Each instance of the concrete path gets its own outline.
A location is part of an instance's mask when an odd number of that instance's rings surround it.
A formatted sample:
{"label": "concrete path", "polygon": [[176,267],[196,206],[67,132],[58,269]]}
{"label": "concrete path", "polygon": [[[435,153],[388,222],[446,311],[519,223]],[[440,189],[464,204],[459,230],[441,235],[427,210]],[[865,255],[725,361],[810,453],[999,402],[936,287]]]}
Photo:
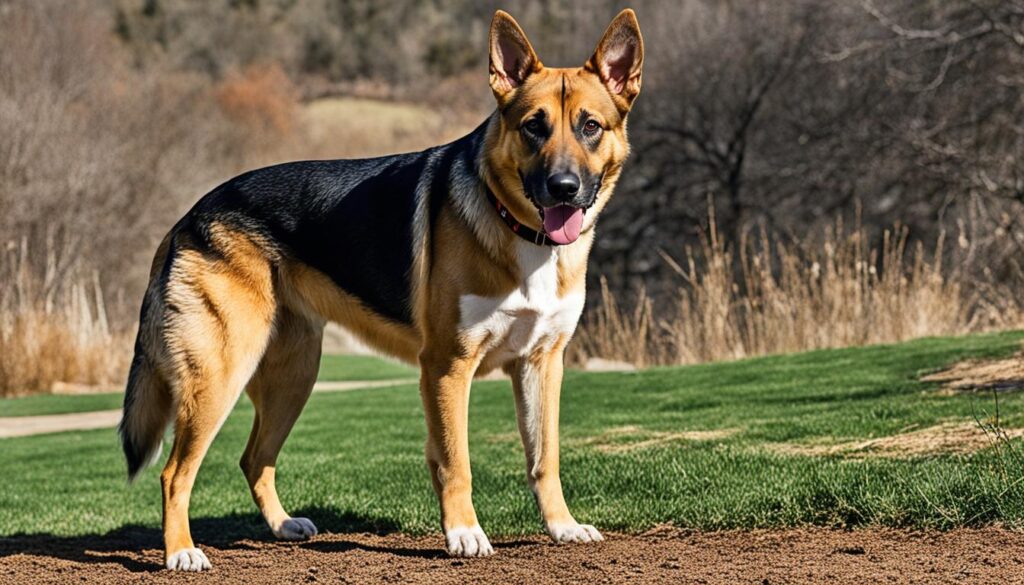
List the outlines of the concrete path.
{"label": "concrete path", "polygon": [[[18,437],[67,431],[89,430],[115,427],[121,419],[122,409],[52,415],[8,417],[0,417],[0,438]],[[315,383],[314,392],[348,391],[358,389],[385,387],[404,384],[414,384],[419,381],[415,379],[394,379],[390,380],[325,382]]]}
{"label": "concrete path", "polygon": [[332,381],[317,382],[314,386],[314,392],[327,392],[386,387],[407,384],[419,384],[418,378],[410,378],[408,379],[397,379],[366,381]]}
{"label": "concrete path", "polygon": [[115,427],[121,419],[121,409],[53,415],[10,417],[0,417],[0,438],[16,437],[75,430],[88,430]]}

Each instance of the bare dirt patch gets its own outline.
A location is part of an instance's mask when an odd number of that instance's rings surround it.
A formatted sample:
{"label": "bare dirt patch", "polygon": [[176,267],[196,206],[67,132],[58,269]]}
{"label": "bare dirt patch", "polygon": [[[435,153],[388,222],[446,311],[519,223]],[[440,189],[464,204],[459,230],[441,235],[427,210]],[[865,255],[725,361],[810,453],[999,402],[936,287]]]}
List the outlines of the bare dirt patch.
{"label": "bare dirt patch", "polygon": [[0,581],[7,583],[215,583],[219,585],[272,582],[339,583],[393,582],[412,583],[704,583],[828,583],[833,584],[896,583],[1024,583],[1024,534],[997,528],[955,530],[950,532],[914,532],[884,529],[845,531],[812,528],[768,531],[695,532],[666,528],[635,536],[608,534],[608,541],[599,544],[556,546],[539,536],[496,542],[496,555],[483,559],[450,559],[440,551],[441,537],[359,534],[325,534],[303,543],[280,543],[243,539],[204,547],[215,568],[204,574],[177,574],[162,570],[158,533],[147,529],[125,530],[107,537],[60,538],[33,536],[0,539]]}
{"label": "bare dirt patch", "polygon": [[690,441],[694,442],[719,440],[730,436],[736,433],[735,429],[698,430],[684,431],[654,431],[631,425],[609,429],[596,436],[574,440],[569,440],[568,444],[575,446],[589,446],[605,453],[619,453],[663,445],[669,443]]}
{"label": "bare dirt patch", "polygon": [[894,435],[865,440],[826,444],[794,444],[790,443],[771,445],[772,450],[787,454],[814,456],[840,455],[851,457],[879,457],[908,458],[928,455],[958,453],[964,454],[995,446],[1002,441],[1024,436],[1024,429],[984,428],[975,421],[965,422],[951,422],[919,429],[910,429]]}
{"label": "bare dirt patch", "polygon": [[[591,447],[603,453],[622,453],[634,450],[664,445],[668,443],[714,441],[726,438],[738,432],[736,429],[697,430],[683,431],[655,431],[632,425],[609,428],[597,435],[579,438],[575,437],[564,439],[564,444],[575,447]],[[492,443],[515,442],[520,440],[518,433],[499,433],[490,435],[487,440]]]}
{"label": "bare dirt patch", "polygon": [[1000,360],[966,360],[958,363],[945,370],[925,376],[921,380],[931,382],[938,382],[942,384],[941,391],[949,394],[970,391],[992,391],[1003,392],[1024,391],[1024,353],[1019,353],[1011,357]]}

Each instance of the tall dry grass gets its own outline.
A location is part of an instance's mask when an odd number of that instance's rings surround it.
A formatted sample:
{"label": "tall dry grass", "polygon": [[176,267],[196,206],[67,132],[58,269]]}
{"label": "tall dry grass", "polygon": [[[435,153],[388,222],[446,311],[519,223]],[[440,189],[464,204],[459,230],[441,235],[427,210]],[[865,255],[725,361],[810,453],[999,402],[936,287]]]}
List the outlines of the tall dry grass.
{"label": "tall dry grass", "polygon": [[[133,324],[152,255],[161,237],[201,194],[239,171],[284,159],[298,124],[298,93],[278,66],[254,66],[216,81],[154,64],[144,71],[134,67],[131,55],[112,37],[108,15],[85,0],[0,3],[0,293],[0,395],[48,391],[58,383],[99,384],[122,381],[131,347],[123,341]],[[104,304],[104,298],[125,298],[125,302]]]}
{"label": "tall dry grass", "polygon": [[86,275],[75,258],[73,241],[60,247],[51,231],[41,265],[33,263],[26,239],[8,245],[0,259],[0,393],[2,397],[52,391],[60,385],[104,385],[118,383],[125,373],[130,355],[128,335],[113,330],[109,322],[104,297],[97,273]]}
{"label": "tall dry grass", "polygon": [[884,232],[878,246],[872,246],[868,231],[859,224],[849,228],[839,219],[819,238],[804,242],[786,241],[761,229],[753,236],[749,232],[733,247],[718,234],[712,210],[708,229],[698,249],[687,249],[681,261],[662,253],[680,280],[677,289],[665,312],[654,311],[652,300],[641,290],[630,307],[622,307],[603,281],[599,304],[588,313],[571,349],[570,360],[580,364],[593,356],[637,365],[686,364],[816,349],[901,341],[931,335],[951,335],[1024,326],[1024,299],[1007,285],[979,280],[978,275],[988,272],[971,264],[981,262],[964,233],[959,234],[957,251],[946,250],[946,237],[941,237],[928,249],[923,242],[912,242],[908,229],[898,226]]}

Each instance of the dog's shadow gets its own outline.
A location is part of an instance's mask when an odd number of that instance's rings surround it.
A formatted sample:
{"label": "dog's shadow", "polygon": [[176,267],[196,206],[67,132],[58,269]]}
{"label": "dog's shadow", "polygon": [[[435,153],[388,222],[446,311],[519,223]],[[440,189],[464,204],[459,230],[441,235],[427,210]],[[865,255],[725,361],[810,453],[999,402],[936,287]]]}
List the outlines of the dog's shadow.
{"label": "dog's shadow", "polygon": [[[148,572],[162,568],[161,560],[145,558],[141,554],[127,555],[128,551],[162,549],[162,534],[159,528],[130,524],[100,535],[60,536],[47,533],[19,534],[0,538],[0,559],[19,554],[47,557],[82,563],[118,563],[131,572]],[[197,543],[225,550],[254,548],[252,542],[275,541],[259,514],[234,514],[217,517],[192,518],[190,525],[193,537]],[[376,518],[327,508],[314,507],[295,510],[295,516],[312,518],[322,532],[387,534],[398,531],[398,525],[389,519]],[[323,552],[341,552],[357,549],[426,558],[437,558],[442,555],[441,551],[371,546],[354,541],[334,539],[330,541],[311,541],[296,544]]]}

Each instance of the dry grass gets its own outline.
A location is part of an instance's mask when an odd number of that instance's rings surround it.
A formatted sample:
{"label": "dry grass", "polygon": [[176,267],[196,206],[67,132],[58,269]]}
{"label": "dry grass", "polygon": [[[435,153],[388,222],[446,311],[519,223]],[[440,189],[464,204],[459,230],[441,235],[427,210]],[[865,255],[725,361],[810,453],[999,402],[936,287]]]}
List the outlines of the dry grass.
{"label": "dry grass", "polygon": [[[643,290],[632,308],[621,308],[606,286],[602,286],[601,303],[586,318],[571,349],[570,360],[580,364],[593,357],[624,361],[640,366],[655,364],[686,364],[816,349],[901,341],[924,336],[947,335],[1020,327],[1024,322],[1024,299],[1005,286],[974,280],[969,275],[984,272],[970,269],[970,244],[961,233],[956,254],[946,254],[942,236],[928,251],[921,242],[911,243],[907,229],[898,227],[883,233],[880,248],[871,247],[868,231],[858,225],[850,230],[838,220],[817,241],[785,242],[761,229],[756,238],[745,235],[735,248],[727,244],[717,231],[712,210],[709,229],[698,250],[687,250],[682,263],[663,253],[681,281],[669,312],[657,314]],[[948,256],[954,259],[948,266],[942,263]]]}
{"label": "dry grass", "polygon": [[120,380],[126,371],[130,348],[128,336],[111,330],[98,277],[84,278],[71,255],[72,245],[59,249],[51,236],[42,265],[34,267],[26,241],[9,246],[0,259],[0,397],[52,391],[56,385],[63,383],[82,385],[108,384]]}
{"label": "dry grass", "polygon": [[943,384],[941,392],[947,394],[969,391],[986,391],[1007,392],[1024,390],[1024,354],[1018,354],[1008,358],[996,360],[968,360],[955,364],[948,369],[925,376],[922,380],[932,382],[939,382]]}
{"label": "dry grass", "polygon": [[[132,65],[131,56],[111,37],[107,17],[84,0],[62,3],[15,3],[0,10],[0,183],[0,272],[0,395],[51,391],[55,384],[97,384],[123,381],[131,348],[120,332],[131,329],[155,246],[171,225],[203,192],[241,170],[280,159],[298,122],[297,93],[278,66],[253,67],[218,81],[155,66],[142,72]],[[104,298],[122,300],[105,305]]]}
{"label": "dry grass", "polygon": [[314,100],[303,107],[300,116],[303,125],[304,149],[311,156],[318,158],[341,158],[375,156],[419,150],[456,139],[472,130],[483,118],[472,114],[460,115],[415,104],[354,97],[330,97]]}
{"label": "dry grass", "polygon": [[576,440],[570,440],[569,444],[573,446],[584,446],[593,448],[603,453],[624,453],[637,450],[663,446],[670,443],[718,441],[729,437],[737,433],[736,429],[693,430],[687,431],[655,431],[642,428],[637,426],[630,425],[608,429],[598,435]]}
{"label": "dry grass", "polygon": [[986,448],[999,447],[1009,440],[1024,436],[1024,429],[1009,429],[998,427],[989,427],[973,421],[957,423],[950,422],[919,429],[908,429],[898,434],[866,440],[827,444],[778,444],[771,447],[776,452],[791,455],[814,456],[840,456],[856,458],[878,457],[907,458],[945,454],[968,454]]}
{"label": "dry grass", "polygon": [[[119,331],[131,329],[154,248],[167,229],[204,191],[242,170],[288,159],[354,157],[420,149],[460,136],[481,120],[476,99],[465,87],[478,83],[476,71],[457,76],[435,86],[430,98],[408,103],[333,97],[300,103],[301,93],[279,65],[268,63],[225,72],[219,80],[185,72],[154,57],[143,70],[111,35],[107,17],[83,0],[60,3],[14,3],[0,10],[0,226],[0,245],[6,245],[0,289],[0,392],[48,391],[58,382],[91,384],[120,378],[127,351],[103,357],[102,347],[121,347]],[[763,232],[733,245],[720,238],[713,223],[702,245],[677,261],[665,255],[679,276],[678,295],[656,306],[642,291],[636,301],[621,304],[604,284],[600,304],[589,311],[570,356],[577,364],[595,356],[639,366],[696,362],[1017,326],[1023,323],[1020,293],[970,275],[991,276],[974,253],[943,254],[941,240],[929,249],[910,245],[905,229],[889,232],[878,250],[871,249],[866,231],[837,224],[818,243],[786,242]],[[48,238],[57,232],[86,245],[64,249],[51,263]],[[1018,246],[1007,244],[1002,256],[1013,259]],[[927,258],[965,259],[965,266]],[[1008,231],[992,235],[1010,243]],[[103,298],[124,300],[106,306]],[[47,253],[31,259],[29,251]]]}
{"label": "dry grass", "polygon": [[[471,128],[465,117],[427,108],[362,100],[320,100],[303,105],[299,90],[278,64],[264,63],[226,71],[218,80],[184,72],[157,59],[142,70],[134,66],[131,54],[111,36],[107,16],[84,0],[61,3],[15,3],[0,10],[0,201],[0,246],[4,246],[0,351],[0,394],[51,391],[56,383],[94,384],[121,380],[130,346],[120,347],[120,332],[132,329],[154,249],[167,230],[204,192],[241,171],[289,159],[351,157],[417,149],[449,139]],[[55,265],[48,256],[53,233],[81,245],[63,247]]]}

